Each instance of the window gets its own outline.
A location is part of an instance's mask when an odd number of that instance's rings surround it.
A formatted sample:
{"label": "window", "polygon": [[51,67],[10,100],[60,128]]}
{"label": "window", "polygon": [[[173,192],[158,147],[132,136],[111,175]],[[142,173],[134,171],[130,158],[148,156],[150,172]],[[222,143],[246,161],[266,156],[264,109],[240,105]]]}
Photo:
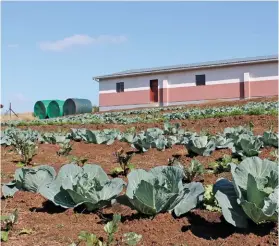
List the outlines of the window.
{"label": "window", "polygon": [[124,82],[120,82],[116,83],[116,91],[117,93],[124,92]]}
{"label": "window", "polygon": [[206,84],[206,81],[205,74],[201,74],[203,75],[196,75],[196,86],[201,86]]}

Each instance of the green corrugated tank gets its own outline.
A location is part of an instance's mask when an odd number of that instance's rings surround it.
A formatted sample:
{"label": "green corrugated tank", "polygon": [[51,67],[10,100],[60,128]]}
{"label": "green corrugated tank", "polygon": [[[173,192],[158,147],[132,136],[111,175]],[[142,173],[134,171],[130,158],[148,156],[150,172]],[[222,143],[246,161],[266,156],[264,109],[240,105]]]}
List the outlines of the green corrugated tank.
{"label": "green corrugated tank", "polygon": [[64,115],[71,115],[76,114],[91,113],[92,111],[92,105],[91,101],[87,99],[70,98],[66,100],[63,107]]}
{"label": "green corrugated tank", "polygon": [[37,101],[34,106],[34,115],[40,119],[44,119],[47,118],[47,108],[49,104],[52,100],[40,100],[42,101]]}
{"label": "green corrugated tank", "polygon": [[52,100],[49,104],[47,109],[47,113],[49,118],[53,118],[63,116],[63,106],[65,101],[59,100]]}

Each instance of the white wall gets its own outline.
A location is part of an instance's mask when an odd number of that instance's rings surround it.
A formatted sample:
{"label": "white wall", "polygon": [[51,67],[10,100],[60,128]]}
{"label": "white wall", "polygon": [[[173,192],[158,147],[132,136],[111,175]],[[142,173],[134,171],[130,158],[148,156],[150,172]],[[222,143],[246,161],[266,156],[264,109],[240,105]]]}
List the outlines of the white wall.
{"label": "white wall", "polygon": [[200,74],[206,74],[206,84],[212,84],[235,83],[244,81],[244,73],[249,73],[251,78],[263,77],[272,76],[278,76],[278,63],[271,63],[269,64],[261,64],[238,66],[224,67],[220,68],[206,69],[195,70],[184,72],[169,75],[168,82],[170,88],[184,86],[195,86],[195,75]]}
{"label": "white wall", "polygon": [[144,90],[149,89],[150,85],[150,80],[154,79],[158,79],[159,81],[159,87],[162,87],[162,80],[168,77],[164,74],[158,74],[156,75],[147,75],[141,76],[127,77],[116,79],[104,80],[100,82],[99,83],[99,91],[100,93],[105,92],[116,92],[116,83],[119,82],[124,82],[124,89],[125,91],[129,91]]}
{"label": "white wall", "polygon": [[195,86],[195,74],[206,74],[206,84],[210,85],[211,84],[234,83],[244,81],[244,73],[249,73],[251,78],[258,78],[263,79],[263,77],[273,77],[278,76],[278,63],[274,62],[272,63],[268,63],[248,65],[244,65],[227,67],[207,69],[203,69],[179,72],[160,74],[137,76],[125,77],[121,79],[114,79],[104,80],[99,83],[99,93],[105,93],[116,92],[116,82],[124,82],[125,91],[129,91],[144,90],[149,89],[150,80],[155,79],[159,79],[159,87],[162,88],[163,86],[163,80],[168,80],[168,87],[173,88],[178,87],[191,86]]}

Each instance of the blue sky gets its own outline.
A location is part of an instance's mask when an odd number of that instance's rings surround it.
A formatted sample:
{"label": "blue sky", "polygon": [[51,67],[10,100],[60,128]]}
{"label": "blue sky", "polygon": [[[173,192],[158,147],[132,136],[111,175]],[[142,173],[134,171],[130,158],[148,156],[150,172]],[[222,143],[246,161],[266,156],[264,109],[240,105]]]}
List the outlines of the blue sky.
{"label": "blue sky", "polygon": [[46,99],[89,98],[94,105],[98,105],[98,83],[92,80],[93,76],[129,69],[197,62],[252,56],[268,55],[278,53],[278,11],[277,2],[6,2],[2,3],[2,103],[6,110],[11,100],[15,112],[32,112],[35,101]]}

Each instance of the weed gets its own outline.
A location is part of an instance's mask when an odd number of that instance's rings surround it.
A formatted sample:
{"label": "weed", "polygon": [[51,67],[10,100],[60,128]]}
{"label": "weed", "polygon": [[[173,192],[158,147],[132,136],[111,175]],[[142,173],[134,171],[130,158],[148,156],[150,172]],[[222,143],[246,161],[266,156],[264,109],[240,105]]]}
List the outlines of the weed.
{"label": "weed", "polygon": [[78,165],[78,166],[82,166],[89,160],[85,157],[81,157],[71,156],[70,159],[71,163],[74,163]]}
{"label": "weed", "polygon": [[70,142],[70,140],[66,140],[64,142],[60,143],[59,144],[60,148],[58,152],[57,150],[57,153],[59,156],[63,155],[65,156],[69,155],[69,154],[72,150],[72,146],[73,146]]}
{"label": "weed", "polygon": [[190,165],[188,167],[184,167],[184,178],[185,182],[192,182],[197,176],[202,175],[204,174],[204,170],[205,171],[203,166],[198,160],[194,159],[192,161],[191,159]]}
{"label": "weed", "polygon": [[55,226],[59,229],[64,227],[64,224],[58,224]]}
{"label": "weed", "polygon": [[205,208],[206,209],[213,212],[214,211],[222,212],[221,211],[221,210],[215,197],[213,193],[213,185],[207,185],[203,188],[205,188],[205,192],[203,197],[203,205]]}
{"label": "weed", "polygon": [[[14,224],[18,221],[18,210],[16,209],[15,208],[14,212],[8,215],[1,215],[1,241],[8,241],[9,232],[13,229]],[[3,222],[3,226],[2,224]]]}
{"label": "weed", "polygon": [[99,107],[97,106],[93,106],[92,108],[92,112],[99,112]]}
{"label": "weed", "polygon": [[134,127],[130,127],[126,129],[125,132],[126,133],[132,133],[132,134],[136,132],[136,128]]}
{"label": "weed", "polygon": [[32,229],[28,229],[24,228],[17,234],[19,235],[28,234],[32,234],[33,232],[33,230]]}
{"label": "weed", "polygon": [[[86,231],[81,231],[79,234],[78,239],[79,239],[78,243],[73,243],[69,246],[76,246],[80,244],[81,242],[85,242],[86,246],[106,246],[119,245],[119,243],[115,241],[114,235],[118,230],[118,226],[121,220],[121,216],[118,214],[114,214],[113,216],[113,220],[107,223],[104,227],[104,231],[106,232],[107,236],[107,238],[105,242],[103,238],[102,241],[97,235],[90,233]],[[142,236],[133,232],[128,232],[123,235],[123,242],[128,245],[135,245],[141,240]]]}
{"label": "weed", "polygon": [[276,149],[274,150],[269,153],[271,157],[272,156],[274,159],[274,161],[278,162],[279,158],[279,156],[278,149]]}
{"label": "weed", "polygon": [[112,154],[116,157],[117,163],[119,163],[120,166],[113,169],[112,172],[113,175],[117,175],[122,174],[125,176],[127,176],[128,172],[133,169],[134,169],[134,167],[130,162],[131,159],[134,154],[134,152],[130,152],[124,153],[124,152],[123,148],[122,148]]}
{"label": "weed", "polygon": [[14,144],[14,149],[21,157],[23,163],[25,164],[29,164],[34,156],[36,155],[36,151],[38,147],[36,145],[34,141],[27,135],[17,133],[13,133],[12,136]]}
{"label": "weed", "polygon": [[204,171],[204,166],[197,160],[195,159],[191,160],[190,165],[188,166],[184,166],[179,162],[178,158],[174,158],[176,157],[168,159],[168,165],[171,166],[177,166],[183,169],[184,175],[184,179],[183,177],[184,182],[189,183],[187,182],[192,182],[197,176],[202,175],[204,174],[205,170]]}
{"label": "weed", "polygon": [[221,173],[224,172],[228,172],[230,171],[230,167],[229,164],[232,163],[238,164],[240,162],[236,159],[232,158],[232,156],[228,155],[224,155],[222,158],[214,162],[210,163],[208,165],[210,169],[212,169],[215,174]]}

